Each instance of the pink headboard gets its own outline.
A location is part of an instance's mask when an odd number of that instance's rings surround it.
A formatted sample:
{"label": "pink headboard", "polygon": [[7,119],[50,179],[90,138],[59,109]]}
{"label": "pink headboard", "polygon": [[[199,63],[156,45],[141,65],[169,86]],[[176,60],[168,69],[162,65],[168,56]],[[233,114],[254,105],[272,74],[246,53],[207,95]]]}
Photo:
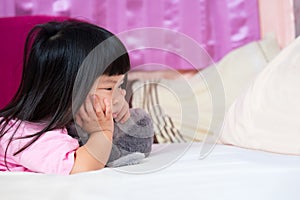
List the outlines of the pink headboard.
{"label": "pink headboard", "polygon": [[43,23],[53,20],[62,20],[67,18],[65,17],[39,16],[28,16],[24,17],[16,17],[0,18],[0,25],[1,29],[0,38],[0,62],[0,108],[3,108],[11,99],[17,90],[19,85],[22,71],[22,67],[23,51],[26,37],[31,28],[33,28],[36,24]]}

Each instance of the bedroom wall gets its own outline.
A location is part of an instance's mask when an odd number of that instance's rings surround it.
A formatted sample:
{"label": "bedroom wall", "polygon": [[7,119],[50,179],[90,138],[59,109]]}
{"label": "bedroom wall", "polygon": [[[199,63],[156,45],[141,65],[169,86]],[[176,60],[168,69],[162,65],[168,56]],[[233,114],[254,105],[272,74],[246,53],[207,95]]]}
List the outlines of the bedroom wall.
{"label": "bedroom wall", "polygon": [[[74,17],[88,20],[104,27],[116,33],[135,28],[148,27],[160,27],[182,32],[193,39],[206,49],[214,61],[218,61],[229,51],[252,41],[260,39],[259,13],[257,0],[228,0],[224,1],[216,0],[155,0],[151,1],[147,0],[45,0],[41,1],[33,0],[0,0],[0,17],[11,16],[34,15],[60,15]],[[190,64],[168,52],[156,51],[149,50],[147,51],[132,51],[131,56],[133,66],[141,65],[145,63],[154,62],[170,66],[173,68],[184,70],[193,68]],[[180,44],[176,41],[169,41],[167,37],[164,41],[166,45],[172,45],[176,48],[181,48]],[[210,63],[203,62],[200,68],[205,67]]]}

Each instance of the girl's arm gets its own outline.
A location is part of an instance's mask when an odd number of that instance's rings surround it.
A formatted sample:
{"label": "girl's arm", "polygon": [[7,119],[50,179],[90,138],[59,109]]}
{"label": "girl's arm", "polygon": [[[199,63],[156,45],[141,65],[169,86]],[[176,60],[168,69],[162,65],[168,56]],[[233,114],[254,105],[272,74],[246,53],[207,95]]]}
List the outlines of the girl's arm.
{"label": "girl's arm", "polygon": [[[72,169],[70,173],[71,174],[72,174],[89,171],[103,169],[108,160],[110,155],[110,151],[112,147],[112,133],[110,132],[98,132],[100,133],[95,133],[91,135],[87,143],[83,146],[78,148],[75,153],[75,161]],[[93,135],[96,134],[98,135]]]}
{"label": "girl's arm", "polygon": [[108,161],[110,154],[112,146],[113,128],[113,120],[112,115],[111,106],[107,99],[104,99],[104,103],[105,107],[103,111],[100,105],[99,100],[96,96],[93,96],[94,105],[93,107],[92,101],[88,97],[84,104],[79,110],[75,120],[78,125],[84,130],[90,134],[89,138],[86,144],[76,150],[75,155],[75,159],[73,167],[70,174],[89,171],[102,169]]}

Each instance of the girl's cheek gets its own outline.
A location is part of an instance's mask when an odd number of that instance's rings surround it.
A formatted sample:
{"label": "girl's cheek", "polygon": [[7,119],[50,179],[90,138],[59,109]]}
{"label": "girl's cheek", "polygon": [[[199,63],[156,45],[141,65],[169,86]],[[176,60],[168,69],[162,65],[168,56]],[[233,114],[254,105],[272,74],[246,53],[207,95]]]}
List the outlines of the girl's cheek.
{"label": "girl's cheek", "polygon": [[96,90],[95,94],[103,101],[104,99],[105,98],[109,100],[109,102],[112,98],[112,96],[111,92],[107,91],[106,93],[106,91],[104,92],[100,90]]}
{"label": "girl's cheek", "polygon": [[97,95],[100,101],[100,104],[103,111],[104,109],[104,101],[105,97],[110,103],[112,100],[111,94],[108,93],[110,92],[104,92],[97,90],[96,90],[94,94]]}
{"label": "girl's cheek", "polygon": [[113,90],[112,95],[112,100],[115,101],[119,98],[121,94],[119,89],[117,88]]}

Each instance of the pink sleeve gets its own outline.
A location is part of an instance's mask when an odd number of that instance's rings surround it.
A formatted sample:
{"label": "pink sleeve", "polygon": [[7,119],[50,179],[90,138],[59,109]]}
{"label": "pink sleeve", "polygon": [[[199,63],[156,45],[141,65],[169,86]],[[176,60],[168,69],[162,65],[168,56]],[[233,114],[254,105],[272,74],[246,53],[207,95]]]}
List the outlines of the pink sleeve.
{"label": "pink sleeve", "polygon": [[77,140],[68,135],[66,129],[56,130],[47,132],[44,134],[35,142],[21,153],[19,162],[23,166],[32,171],[43,173],[52,174],[59,174],[66,175],[70,173],[74,164],[74,158],[75,152],[79,145]]}

